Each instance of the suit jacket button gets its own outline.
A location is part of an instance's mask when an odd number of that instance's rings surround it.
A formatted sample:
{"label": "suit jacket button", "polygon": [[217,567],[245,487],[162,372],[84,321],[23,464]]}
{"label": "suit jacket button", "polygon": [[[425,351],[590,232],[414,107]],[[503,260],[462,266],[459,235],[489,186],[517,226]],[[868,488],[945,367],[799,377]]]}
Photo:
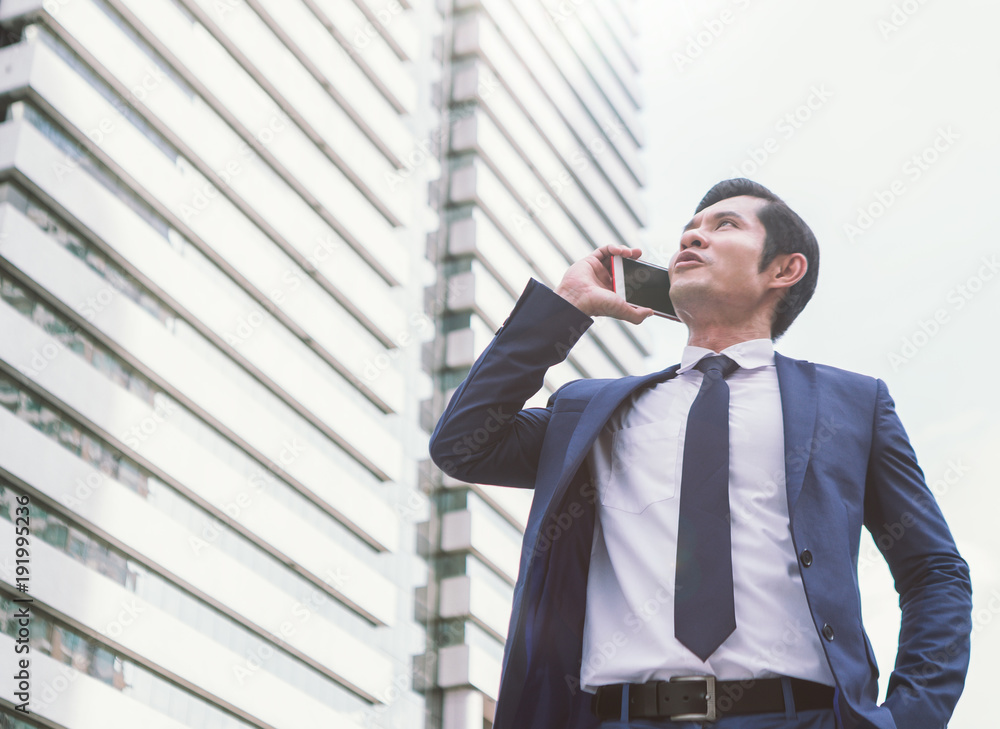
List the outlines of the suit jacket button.
{"label": "suit jacket button", "polygon": [[813,562],[813,557],[810,551],[807,549],[801,552],[800,556],[800,560],[803,566],[807,568],[811,566]]}
{"label": "suit jacket button", "polygon": [[827,623],[822,627],[822,633],[825,639],[829,641],[833,641],[835,636],[834,630],[832,626]]}

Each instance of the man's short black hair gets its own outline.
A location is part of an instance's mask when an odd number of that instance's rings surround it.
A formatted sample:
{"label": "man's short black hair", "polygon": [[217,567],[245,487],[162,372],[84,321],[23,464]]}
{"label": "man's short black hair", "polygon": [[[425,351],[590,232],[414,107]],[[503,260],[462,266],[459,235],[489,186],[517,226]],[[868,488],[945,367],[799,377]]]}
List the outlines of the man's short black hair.
{"label": "man's short black hair", "polygon": [[819,247],[815,236],[807,224],[786,203],[764,186],[745,178],[735,178],[722,181],[713,186],[698,204],[696,213],[722,200],[740,196],[751,196],[768,201],[758,212],[758,217],[765,229],[766,235],[759,270],[763,271],[779,254],[802,253],[808,262],[808,268],[803,278],[791,287],[777,305],[771,328],[771,339],[776,340],[784,333],[810,300],[816,288],[819,265]]}

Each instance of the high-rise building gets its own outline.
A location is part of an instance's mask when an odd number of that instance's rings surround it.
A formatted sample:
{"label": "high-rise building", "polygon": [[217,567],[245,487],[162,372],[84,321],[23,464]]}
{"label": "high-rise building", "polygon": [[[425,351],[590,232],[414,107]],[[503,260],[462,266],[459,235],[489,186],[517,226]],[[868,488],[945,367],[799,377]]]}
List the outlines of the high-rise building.
{"label": "high-rise building", "polygon": [[[430,322],[414,317],[433,269],[424,256],[426,234],[437,226],[425,185],[439,174],[434,160],[414,164],[437,118],[420,78],[432,60],[419,15],[398,5],[330,0],[2,0],[0,62],[0,225],[0,423],[1,555],[12,556],[16,494],[30,496],[31,700],[38,721],[63,727],[423,727],[423,697],[410,690],[411,658],[425,649],[424,628],[413,618],[413,589],[426,581],[413,527],[426,501],[417,497],[419,391],[430,391],[416,340],[433,334]],[[17,627],[10,559],[0,581],[4,619],[0,653],[12,656]],[[3,701],[17,704],[10,678],[0,681]]]}
{"label": "high-rise building", "polygon": [[[428,429],[508,313],[531,276],[554,288],[570,263],[607,242],[635,246],[645,216],[640,196],[643,176],[638,157],[642,138],[636,118],[640,103],[632,1],[592,0],[459,0],[450,11],[443,44],[444,71],[439,89],[446,115],[443,165],[435,199],[441,222],[428,250],[440,273],[427,305],[437,320],[440,334],[431,353],[437,393],[424,413]],[[428,465],[423,472],[436,509],[423,531],[433,580],[417,597],[428,622],[431,646],[425,658],[429,712],[433,726],[453,729],[491,727],[521,542],[531,497],[530,492],[458,482]],[[527,404],[544,406],[549,394],[564,382],[581,377],[617,377],[641,369],[647,350],[632,328],[615,320],[599,320],[574,346],[566,361],[549,371],[544,388]],[[470,449],[486,434],[469,433]]]}
{"label": "high-rise building", "polygon": [[[5,677],[28,630],[30,714],[21,713],[17,682],[0,680],[0,726],[205,728],[302,726],[479,729],[490,724],[528,494],[445,480],[426,460],[426,438],[445,402],[531,275],[553,285],[569,263],[606,241],[634,244],[643,220],[632,1],[416,0],[0,0],[0,653]],[[553,372],[536,400],[575,376],[616,376],[639,368],[646,349],[632,329],[600,321]],[[29,500],[26,562],[15,550]]]}

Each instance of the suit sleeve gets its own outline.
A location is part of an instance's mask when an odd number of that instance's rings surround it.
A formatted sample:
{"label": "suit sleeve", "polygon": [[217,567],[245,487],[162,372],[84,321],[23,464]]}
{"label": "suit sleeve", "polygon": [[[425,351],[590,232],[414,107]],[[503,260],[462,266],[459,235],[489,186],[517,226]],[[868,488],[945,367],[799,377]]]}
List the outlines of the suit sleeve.
{"label": "suit sleeve", "polygon": [[550,399],[548,407],[523,409],[525,402],[541,388],[547,369],[565,359],[573,345],[592,324],[593,320],[542,284],[532,279],[494,339],[474,364],[465,380],[454,393],[430,439],[430,455],[435,464],[450,476],[469,482],[529,488],[533,487],[541,448],[555,395]]}
{"label": "suit sleeve", "polygon": [[874,419],[873,448],[868,469],[865,503],[865,523],[889,566],[899,597],[901,624],[896,662],[889,681],[885,705],[890,710],[898,727],[910,729],[944,729],[962,692],[969,661],[971,622],[971,585],[968,565],[959,554],[947,524],[927,485],[884,382],[879,381]]}

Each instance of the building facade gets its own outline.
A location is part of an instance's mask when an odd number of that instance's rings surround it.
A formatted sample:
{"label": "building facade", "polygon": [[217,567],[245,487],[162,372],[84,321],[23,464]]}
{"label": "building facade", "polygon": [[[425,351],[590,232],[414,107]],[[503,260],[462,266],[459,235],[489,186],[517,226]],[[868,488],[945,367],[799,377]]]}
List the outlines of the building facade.
{"label": "building facade", "polygon": [[[394,0],[0,0],[0,544],[0,653],[14,666],[22,606],[30,604],[30,715],[19,711],[16,683],[0,681],[0,727],[370,727],[489,727],[528,495],[446,480],[426,460],[426,439],[443,405],[531,276],[554,285],[569,262],[607,241],[634,244],[643,219],[632,0],[429,2]],[[585,336],[536,399],[576,376],[615,376],[640,369],[646,349],[633,330],[603,321]],[[14,561],[20,502],[31,501],[27,570]]]}
{"label": "building facade", "polygon": [[[570,263],[607,242],[635,246],[645,215],[640,196],[643,178],[638,156],[642,139],[637,117],[640,104],[632,1],[472,0],[455,2],[445,25],[445,67],[441,85],[446,119],[442,172],[433,198],[442,222],[428,249],[439,275],[426,305],[438,323],[439,334],[427,359],[432,363],[437,392],[425,411],[424,427],[429,430],[481,351],[485,348],[531,277],[554,288]],[[524,491],[457,482],[426,463],[423,473],[435,507],[424,531],[432,579],[416,600],[427,616],[431,647],[425,658],[430,725],[447,729],[491,727],[521,542],[532,495]],[[549,371],[544,387],[527,405],[540,407],[561,384],[580,377],[617,377],[641,370],[648,350],[634,328],[614,320],[598,320],[573,348],[566,361]]]}

